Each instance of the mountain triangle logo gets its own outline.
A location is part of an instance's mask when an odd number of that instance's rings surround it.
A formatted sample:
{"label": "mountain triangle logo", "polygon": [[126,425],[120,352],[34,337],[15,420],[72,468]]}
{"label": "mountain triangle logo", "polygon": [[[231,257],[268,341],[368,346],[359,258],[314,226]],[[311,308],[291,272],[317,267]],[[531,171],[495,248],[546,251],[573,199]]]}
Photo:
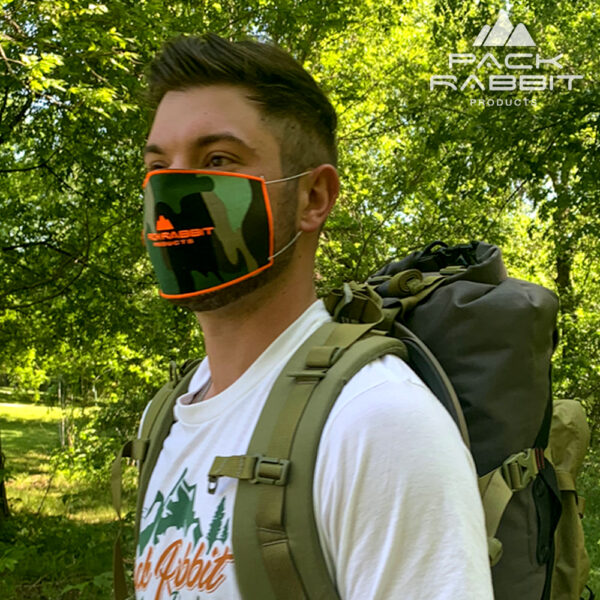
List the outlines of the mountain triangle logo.
{"label": "mountain triangle logo", "polygon": [[162,215],[161,215],[157,221],[156,224],[156,230],[159,231],[163,231],[175,229],[169,219]]}
{"label": "mountain triangle logo", "polygon": [[505,10],[500,10],[498,17],[493,27],[489,25],[484,25],[474,42],[472,46],[496,47],[500,46],[517,47],[535,47],[536,45],[524,24],[520,23],[514,28],[508,15]]}

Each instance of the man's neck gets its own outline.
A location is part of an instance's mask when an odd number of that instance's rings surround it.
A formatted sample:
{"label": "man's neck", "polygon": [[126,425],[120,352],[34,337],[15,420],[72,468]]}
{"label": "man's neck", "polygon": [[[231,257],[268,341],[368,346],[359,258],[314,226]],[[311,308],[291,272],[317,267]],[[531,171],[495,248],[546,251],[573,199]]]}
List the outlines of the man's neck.
{"label": "man's neck", "polygon": [[211,372],[211,385],[204,398],[209,398],[221,392],[235,382],[282,332],[298,318],[317,298],[311,281],[301,285],[280,278],[253,292],[247,296],[218,310],[197,313],[197,317],[204,334],[205,345]]}

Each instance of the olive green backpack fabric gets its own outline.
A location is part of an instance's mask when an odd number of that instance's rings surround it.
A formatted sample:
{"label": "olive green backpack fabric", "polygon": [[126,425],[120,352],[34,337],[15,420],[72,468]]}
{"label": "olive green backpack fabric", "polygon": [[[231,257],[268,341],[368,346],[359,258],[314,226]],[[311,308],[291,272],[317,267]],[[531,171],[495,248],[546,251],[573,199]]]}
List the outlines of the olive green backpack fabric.
{"label": "olive green backpack fabric", "polygon": [[[585,589],[590,567],[589,558],[585,548],[582,523],[585,501],[576,491],[576,479],[582,465],[590,440],[590,431],[583,406],[575,400],[556,400],[554,406],[549,443],[546,453],[555,469],[562,500],[562,512],[555,535],[556,550],[552,580],[551,600],[579,600]],[[594,597],[588,587],[589,599]]]}
{"label": "olive green backpack fabric", "polygon": [[[339,596],[326,571],[312,512],[312,479],[320,436],[328,414],[344,384],[368,362],[391,352],[406,360],[449,411],[472,452],[480,478],[496,600],[565,600],[579,597],[585,574],[579,542],[574,550],[567,543],[579,523],[563,517],[555,553],[555,532],[563,503],[574,504],[573,491],[563,486],[574,463],[565,462],[557,478],[551,462],[571,453],[572,433],[557,434],[562,443],[546,452],[552,417],[550,361],[556,342],[557,297],[540,286],[507,277],[498,247],[475,242],[451,248],[438,242],[384,268],[363,284],[346,284],[326,297],[326,305],[334,319],[311,336],[288,362],[272,388],[245,456],[216,457],[207,478],[209,492],[220,476],[240,478],[234,513],[233,540],[237,578],[243,598],[266,600],[335,600]],[[194,369],[190,367],[159,392],[148,408],[140,439],[126,445],[124,454],[136,458],[141,463],[137,521],[150,474],[171,424],[173,401],[186,389]],[[127,595],[118,547],[115,562],[115,599],[123,600]],[[114,505],[120,510],[120,456],[113,471]],[[551,595],[553,568],[563,570],[554,589],[558,595]],[[558,589],[568,589],[573,595],[560,595]]]}

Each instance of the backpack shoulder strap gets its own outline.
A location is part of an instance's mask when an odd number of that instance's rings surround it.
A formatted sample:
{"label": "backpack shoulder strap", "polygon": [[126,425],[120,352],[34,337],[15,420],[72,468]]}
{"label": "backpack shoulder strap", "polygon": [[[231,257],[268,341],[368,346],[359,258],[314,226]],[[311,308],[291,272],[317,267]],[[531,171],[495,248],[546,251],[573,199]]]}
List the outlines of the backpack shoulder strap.
{"label": "backpack shoulder strap", "polygon": [[234,457],[217,457],[209,474],[210,488],[214,491],[219,477],[227,476],[240,478],[234,512],[233,541],[237,577],[242,595],[263,600],[324,600],[339,599],[328,573],[320,545],[315,521],[312,496],[314,471],[321,434],[330,411],[344,385],[366,364],[386,354],[394,354],[406,359],[405,346],[396,339],[377,334],[367,335],[375,324],[350,324],[326,323],[311,336],[290,359],[273,386],[254,432],[247,455]]}
{"label": "backpack shoulder strap", "polygon": [[[111,490],[113,506],[121,522],[122,490],[122,459],[128,457],[138,461],[139,473],[135,526],[135,545],[138,538],[144,499],[150,478],[164,441],[173,423],[173,407],[177,397],[185,391],[201,359],[186,362],[181,370],[181,376],[172,369],[172,379],[163,385],[150,401],[144,417],[138,438],[125,442],[114,461],[111,472]],[[114,545],[113,558],[114,600],[126,600],[127,591],[120,539],[121,527]]]}

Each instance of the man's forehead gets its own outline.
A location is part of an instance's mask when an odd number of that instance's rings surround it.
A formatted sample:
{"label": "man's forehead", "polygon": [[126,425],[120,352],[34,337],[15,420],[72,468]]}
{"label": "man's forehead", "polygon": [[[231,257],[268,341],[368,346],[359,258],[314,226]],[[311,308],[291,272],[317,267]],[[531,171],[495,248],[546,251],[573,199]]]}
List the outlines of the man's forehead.
{"label": "man's forehead", "polygon": [[255,102],[247,98],[248,90],[232,86],[216,85],[167,92],[161,101],[157,109],[148,139],[148,148],[160,147],[165,149],[168,144],[183,142],[192,145],[201,146],[216,142],[225,142],[242,146],[249,150],[254,150],[268,142],[266,138],[273,137],[273,132],[265,122],[261,111]]}

